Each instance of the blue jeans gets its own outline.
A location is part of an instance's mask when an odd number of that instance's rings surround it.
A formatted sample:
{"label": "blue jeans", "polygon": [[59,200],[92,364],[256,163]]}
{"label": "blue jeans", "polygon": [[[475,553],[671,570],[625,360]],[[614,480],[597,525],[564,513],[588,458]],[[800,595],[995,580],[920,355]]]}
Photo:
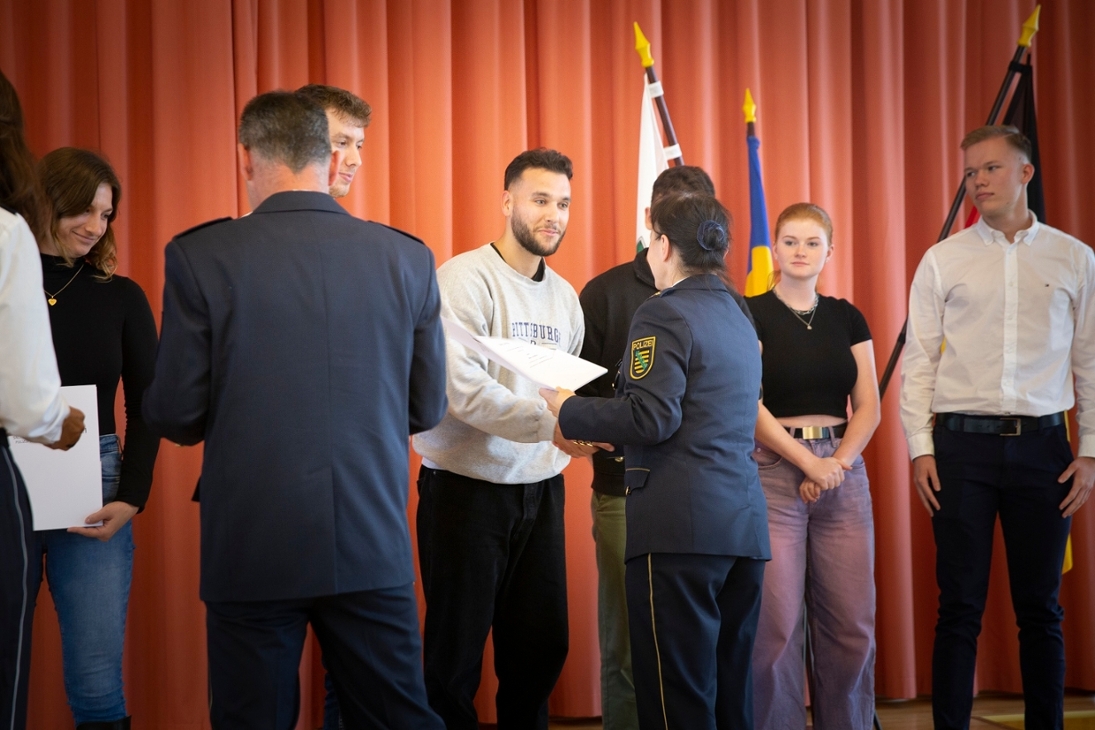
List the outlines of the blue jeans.
{"label": "blue jeans", "polygon": [[[46,557],[45,573],[60,625],[65,690],[75,723],[116,721],[126,716],[122,676],[123,643],[132,570],[133,541],[132,523],[128,522],[106,543],[59,529],[37,532],[39,552]],[[100,436],[104,504],[114,500],[119,484],[122,458],[116,434]]]}

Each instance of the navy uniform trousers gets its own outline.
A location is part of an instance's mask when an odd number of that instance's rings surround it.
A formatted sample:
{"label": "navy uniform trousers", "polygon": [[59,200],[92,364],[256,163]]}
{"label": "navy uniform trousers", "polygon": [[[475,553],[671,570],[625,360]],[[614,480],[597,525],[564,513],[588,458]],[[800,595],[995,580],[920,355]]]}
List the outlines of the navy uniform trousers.
{"label": "navy uniform trousers", "polygon": [[206,601],[208,639],[211,725],[217,729],[289,730],[297,725],[300,702],[298,671],[308,624],[312,625],[338,695],[343,723],[346,728],[390,728],[394,730],[439,730],[444,724],[428,707],[421,678],[421,653],[413,582],[403,586],[295,600],[222,602]]}
{"label": "navy uniform trousers", "polygon": [[637,706],[640,730],[665,730],[683,728],[694,730],[750,730],[753,726],[753,691],[751,677],[751,658],[759,614],[765,561],[742,557],[671,553],[650,553],[627,560],[625,577]]}
{"label": "navy uniform trousers", "polygon": [[34,611],[34,599],[40,575],[40,567],[32,560],[34,540],[31,509],[25,485],[11,455],[6,432],[0,428],[0,726],[3,730],[24,728],[26,722],[28,681],[30,668],[31,628]]}
{"label": "navy uniform trousers", "polygon": [[1058,730],[1063,724],[1064,644],[1060,625],[1064,613],[1058,602],[1062,564],[1071,518],[1063,519],[1059,507],[1072,485],[1056,481],[1073,459],[1063,424],[1026,432],[1014,437],[950,431],[937,420],[933,435],[941,490],[936,495],[940,508],[932,518],[937,554],[936,574],[941,596],[932,663],[933,714],[936,730],[966,730],[970,722],[977,643],[987,592],[995,523],[998,514],[1004,538],[1012,600],[1019,630],[1020,660],[1028,730]]}

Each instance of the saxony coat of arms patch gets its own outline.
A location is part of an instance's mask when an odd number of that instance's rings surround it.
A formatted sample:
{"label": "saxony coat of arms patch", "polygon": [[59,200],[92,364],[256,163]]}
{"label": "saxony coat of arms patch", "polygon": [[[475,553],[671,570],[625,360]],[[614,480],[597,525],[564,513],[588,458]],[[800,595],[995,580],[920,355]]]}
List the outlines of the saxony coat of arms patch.
{"label": "saxony coat of arms patch", "polygon": [[637,380],[646,376],[650,371],[653,365],[655,350],[656,337],[649,337],[636,340],[631,343],[631,356],[630,375],[633,380]]}

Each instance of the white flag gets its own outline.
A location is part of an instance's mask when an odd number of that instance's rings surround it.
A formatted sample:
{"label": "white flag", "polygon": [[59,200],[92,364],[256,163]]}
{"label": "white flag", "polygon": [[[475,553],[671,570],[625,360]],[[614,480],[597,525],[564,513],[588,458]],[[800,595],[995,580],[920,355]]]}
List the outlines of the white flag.
{"label": "white flag", "polygon": [[659,174],[668,167],[667,161],[656,119],[650,85],[646,83],[644,77],[644,90],[642,102],[640,129],[637,201],[637,219],[636,240],[637,250],[645,248],[649,245],[649,231],[646,226],[645,211],[650,205],[653,185]]}

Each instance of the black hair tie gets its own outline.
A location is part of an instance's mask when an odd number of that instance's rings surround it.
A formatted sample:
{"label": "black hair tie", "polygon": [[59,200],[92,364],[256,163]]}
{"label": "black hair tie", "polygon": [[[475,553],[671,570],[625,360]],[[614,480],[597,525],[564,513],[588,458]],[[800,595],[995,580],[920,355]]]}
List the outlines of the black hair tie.
{"label": "black hair tie", "polygon": [[716,241],[720,244],[726,240],[726,232],[723,226],[714,220],[709,219],[701,223],[697,231],[697,242],[705,251],[714,251],[719,250],[723,247],[720,245],[716,247],[711,245],[707,242],[708,234],[715,232],[717,235]]}

